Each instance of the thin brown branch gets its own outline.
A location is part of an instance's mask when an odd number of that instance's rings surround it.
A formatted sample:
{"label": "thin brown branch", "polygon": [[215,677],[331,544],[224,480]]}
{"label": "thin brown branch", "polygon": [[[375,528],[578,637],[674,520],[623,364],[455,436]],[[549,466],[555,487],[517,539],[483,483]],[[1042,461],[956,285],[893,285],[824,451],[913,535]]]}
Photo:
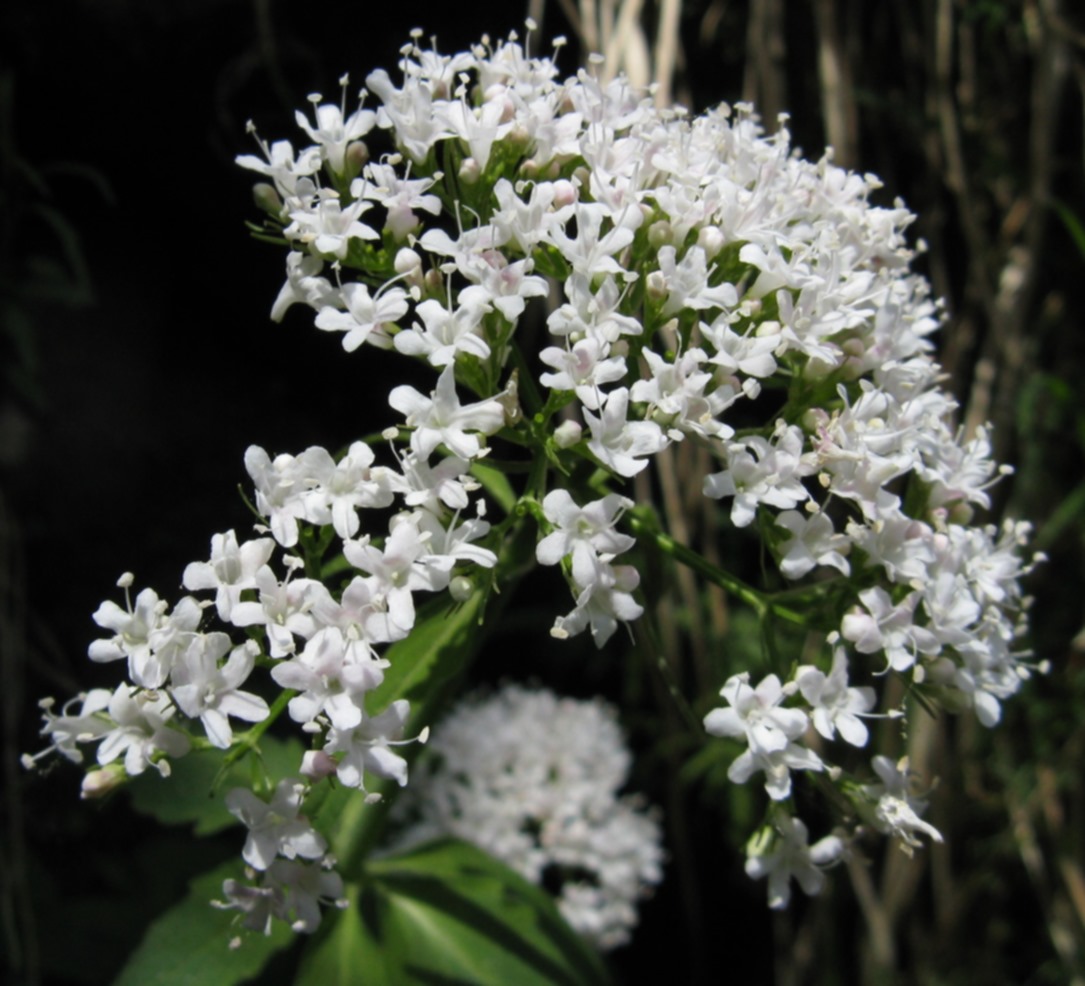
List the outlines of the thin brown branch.
{"label": "thin brown branch", "polygon": [[858,120],[851,70],[841,41],[836,0],[814,0],[814,10],[818,39],[818,70],[821,89],[821,102],[828,144],[834,148],[834,161],[844,167],[855,167],[858,162]]}

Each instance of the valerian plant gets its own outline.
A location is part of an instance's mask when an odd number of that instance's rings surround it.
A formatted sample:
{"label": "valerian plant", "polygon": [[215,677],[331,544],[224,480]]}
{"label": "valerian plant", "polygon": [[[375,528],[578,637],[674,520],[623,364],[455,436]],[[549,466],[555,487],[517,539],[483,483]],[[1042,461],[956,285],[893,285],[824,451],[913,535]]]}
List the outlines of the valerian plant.
{"label": "valerian plant", "polygon": [[[380,801],[408,783],[409,763],[445,696],[526,571],[541,564],[570,595],[554,614],[551,647],[585,633],[601,648],[624,622],[636,636],[646,609],[635,552],[667,557],[751,609],[763,626],[794,624],[808,635],[802,652],[766,647],[767,674],[735,666],[713,696],[685,696],[703,715],[700,745],[728,741],[731,782],[764,785],[764,821],[748,840],[747,873],[767,880],[769,907],[787,907],[793,883],[815,895],[861,832],[880,831],[910,851],[942,835],[923,817],[922,779],[872,744],[873,717],[903,729],[918,707],[970,712],[989,728],[1034,668],[1024,647],[1028,524],[974,522],[998,476],[986,430],[962,436],[930,353],[943,312],[912,265],[907,209],[870,203],[879,181],[792,152],[784,118],[768,137],[749,106],[722,106],[698,116],[659,107],[621,77],[604,84],[591,67],[562,82],[553,58],[535,56],[515,37],[448,56],[422,46],[420,32],[403,48],[397,76],[373,70],[354,104],[346,76],[338,104],[312,95],[312,109],[296,114],[302,142],[256,140],[260,151],[237,162],[260,176],[258,236],[286,247],[286,280],[271,309],[276,321],[294,304],[312,309],[317,329],[339,334],[349,358],[406,359],[431,368],[431,386],[391,385],[386,416],[338,456],[316,446],[293,454],[247,449],[255,532],[214,534],[208,559],[184,568],[185,597],[169,602],[123,575],[124,605],[105,601],[93,617],[107,635],[91,644],[89,658],[126,667],[126,681],[44,707],[47,751],[84,764],[83,795],[98,796],[149,770],[166,777],[196,758],[217,758],[206,784],[248,832],[235,871],[219,879],[214,905],[233,914],[241,951],[282,924],[310,934],[327,908],[359,907],[382,921],[339,921],[302,967],[315,978],[346,948],[370,948],[375,981],[396,981],[408,951],[424,965],[410,919],[420,906],[464,943],[458,972],[478,977],[472,956],[499,954],[504,982],[553,981],[554,967],[584,981],[603,975],[595,954],[573,937],[543,893],[473,848],[452,841],[376,856],[386,815]],[[720,566],[704,545],[679,543],[631,484],[665,448],[695,442],[713,464],[693,481],[722,511],[722,537],[755,536],[769,564],[761,587]],[[442,755],[465,792],[510,717],[451,719]],[[625,908],[659,878],[659,825],[647,816],[626,826],[628,859],[606,861],[633,879]],[[613,726],[551,730],[548,742],[568,744],[570,764],[626,756],[592,736]],[[621,941],[632,921],[592,915],[590,893],[575,904],[596,946]],[[507,790],[522,802],[555,781],[536,754]],[[445,825],[509,860],[485,824]],[[448,903],[466,900],[502,923],[502,936],[488,931]],[[522,707],[553,718],[553,701],[515,698]],[[534,936],[535,952],[506,949],[509,936]],[[296,740],[273,739],[274,722],[293,723]],[[414,809],[432,820],[452,809],[427,811],[421,786]]]}

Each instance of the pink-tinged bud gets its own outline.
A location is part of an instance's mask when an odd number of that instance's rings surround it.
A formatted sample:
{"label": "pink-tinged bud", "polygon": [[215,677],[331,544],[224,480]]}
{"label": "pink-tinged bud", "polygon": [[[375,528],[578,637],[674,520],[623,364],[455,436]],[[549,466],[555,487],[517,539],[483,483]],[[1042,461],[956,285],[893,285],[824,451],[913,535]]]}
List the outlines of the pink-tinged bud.
{"label": "pink-tinged bud", "polygon": [[468,185],[473,185],[479,180],[482,170],[477,160],[471,157],[463,159],[458,172],[458,176],[461,181]]}
{"label": "pink-tinged bud", "polygon": [[439,297],[444,287],[444,276],[439,269],[434,268],[427,271],[423,279],[423,289],[424,293],[432,297]]}
{"label": "pink-tinged bud", "polygon": [[364,141],[357,140],[349,143],[345,150],[344,166],[347,178],[353,178],[360,173],[370,158],[368,148]]}
{"label": "pink-tinged bud", "polygon": [[122,765],[112,764],[105,767],[89,771],[84,777],[81,787],[81,798],[85,800],[102,798],[126,782],[127,776]]}
{"label": "pink-tinged bud", "polygon": [[554,434],[554,441],[557,446],[562,449],[566,449],[575,445],[581,441],[583,431],[582,427],[578,422],[571,420],[567,420],[556,428]]}
{"label": "pink-tinged bud", "polygon": [[313,780],[320,780],[335,773],[337,768],[335,760],[322,750],[310,750],[303,755],[300,772],[304,776]]}
{"label": "pink-tinged bud", "polygon": [[554,198],[553,202],[556,207],[560,208],[575,204],[578,199],[578,193],[577,188],[572,182],[562,179],[553,183]]}

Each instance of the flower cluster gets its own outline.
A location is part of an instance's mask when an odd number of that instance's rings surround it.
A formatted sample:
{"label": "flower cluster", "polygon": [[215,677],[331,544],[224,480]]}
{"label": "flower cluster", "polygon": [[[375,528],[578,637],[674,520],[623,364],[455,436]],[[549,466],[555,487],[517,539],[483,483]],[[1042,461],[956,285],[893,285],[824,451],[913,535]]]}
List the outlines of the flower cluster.
{"label": "flower cluster", "polygon": [[[756,685],[736,667],[704,722],[707,733],[746,744],[729,768],[735,783],[763,774],[770,819],[747,868],[769,878],[771,903],[786,904],[788,874],[816,891],[822,866],[844,851],[840,836],[811,848],[791,797],[797,778],[817,772],[877,828],[914,846],[917,833],[934,837],[902,767],[880,755],[854,775],[835,763],[825,744],[868,745],[867,716],[906,714],[886,705],[884,682],[901,675],[929,701],[971,711],[989,727],[1032,669],[1019,642],[1026,624],[1027,523],[973,524],[999,475],[986,430],[960,434],[928,338],[942,320],[904,236],[912,217],[902,204],[873,205],[879,182],[793,153],[784,121],[767,137],[749,106],[722,106],[698,116],[659,107],[621,77],[605,83],[587,69],[562,82],[553,58],[534,57],[515,35],[450,56],[420,46],[420,32],[402,50],[398,77],[372,71],[354,109],[321,98],[297,118],[304,142],[265,142],[237,163],[259,174],[265,233],[286,246],[286,280],[271,309],[277,321],[295,304],[309,309],[318,330],[339,333],[347,353],[384,350],[432,368],[432,390],[397,384],[387,392],[386,464],[360,439],[337,458],[321,447],[273,457],[255,446],[244,455],[260,523],[250,541],[231,530],[212,538],[210,557],[184,569],[186,596],[171,605],[146,588],[124,607],[104,602],[94,620],[111,635],[90,645],[92,661],[127,663],[128,680],[112,692],[96,690],[44,717],[49,750],[81,763],[85,744],[99,743],[84,792],[99,793],[152,765],[162,774],[194,745],[234,750],[238,720],[257,738],[283,710],[310,741],[288,799],[329,777],[367,794],[366,773],[406,785],[407,700],[370,707],[389,667],[388,649],[416,630],[418,593],[486,601],[525,535],[535,538],[535,561],[563,572],[576,603],[551,632],[561,641],[587,631],[601,648],[622,623],[646,618],[635,553],[669,554],[754,607],[761,620],[790,620],[817,636],[802,665],[790,654]],[[771,564],[766,587],[754,588],[660,530],[626,493],[657,455],[679,442],[700,445],[713,465],[688,480],[729,513],[733,537],[759,537]],[[297,913],[295,926],[311,931],[315,906],[279,904],[282,887],[318,879],[291,868],[315,864],[293,838],[280,844],[313,864],[258,855],[279,888],[224,891],[248,915]],[[305,900],[338,900],[339,890],[326,879]],[[600,942],[618,939],[623,919],[590,932]],[[268,673],[255,692],[246,684],[258,667]],[[259,813],[233,798],[244,820]],[[284,691],[269,704],[267,680]],[[649,853],[637,872],[654,873]]]}
{"label": "flower cluster", "polygon": [[326,842],[299,813],[306,786],[295,779],[287,778],[278,784],[270,800],[266,802],[247,789],[235,788],[226,795],[226,804],[230,812],[248,828],[249,834],[241,856],[247,864],[246,874],[250,881],[256,879],[256,870],[263,874],[258,884],[227,880],[222,888],[227,902],[212,902],[221,909],[238,909],[244,916],[241,926],[269,934],[274,917],[287,921],[295,931],[310,933],[320,924],[320,904],[346,905],[341,877],[330,870],[336,862],[327,852]]}
{"label": "flower cluster", "polygon": [[655,814],[633,796],[617,794],[628,778],[631,760],[616,721],[615,710],[601,702],[560,698],[552,692],[512,685],[488,697],[468,696],[435,728],[427,754],[420,762],[410,789],[396,804],[396,813],[412,822],[399,838],[404,846],[449,834],[473,842],[556,895],[558,907],[571,926],[602,950],[626,943],[637,921],[636,904],[662,877],[661,829]]}

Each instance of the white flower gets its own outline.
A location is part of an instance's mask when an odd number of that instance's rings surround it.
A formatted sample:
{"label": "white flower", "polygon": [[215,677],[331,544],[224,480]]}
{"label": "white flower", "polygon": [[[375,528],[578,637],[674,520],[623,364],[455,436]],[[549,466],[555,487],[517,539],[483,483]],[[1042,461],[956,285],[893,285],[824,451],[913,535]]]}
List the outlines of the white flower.
{"label": "white flower", "polygon": [[336,288],[326,278],[318,276],[325,265],[320,258],[298,251],[291,251],[287,257],[287,279],[272,306],[271,315],[272,321],[280,322],[290,306],[300,302],[318,310],[335,304],[339,296]]}
{"label": "white flower", "polygon": [[373,203],[365,200],[358,200],[344,207],[336,193],[325,188],[313,205],[293,210],[290,214],[291,223],[283,231],[283,236],[312,247],[318,254],[333,255],[340,260],[346,259],[351,239],[380,240],[380,233],[360,221],[360,217],[373,207]]}
{"label": "white flower", "polygon": [[635,381],[630,392],[633,401],[650,404],[648,416],[667,429],[668,438],[680,440],[686,431],[706,437],[714,436],[726,439],[733,435],[733,429],[716,419],[744,393],[727,384],[704,392],[714,386],[714,374],[700,370],[706,354],[698,348],[687,349],[671,364],[650,350],[643,350],[642,355],[649,367],[651,378]]}
{"label": "white flower", "polygon": [[848,662],[843,648],[835,648],[830,675],[825,675],[818,667],[802,666],[797,669],[794,680],[812,709],[811,719],[815,728],[826,739],[833,739],[838,729],[844,741],[858,747],[864,746],[868,738],[868,730],[860,717],[874,707],[875,697],[873,689],[868,687],[854,688],[848,686]]}
{"label": "white flower", "polygon": [[295,779],[286,778],[278,783],[270,801],[263,801],[247,788],[233,788],[226,796],[226,805],[229,811],[250,829],[242,855],[247,864],[258,870],[268,870],[278,855],[287,858],[320,859],[328,847],[323,837],[313,829],[307,819],[299,814],[306,787]]}
{"label": "white flower", "polygon": [[748,844],[748,854],[745,870],[752,879],[768,878],[769,908],[785,909],[790,901],[790,880],[795,879],[807,895],[813,896],[819,894],[824,884],[823,869],[839,861],[846,847],[837,835],[826,836],[812,846],[808,844],[808,829],[801,820],[784,815],[774,824],[775,831],[763,830]]}
{"label": "white flower", "polygon": [[332,626],[322,629],[309,641],[301,655],[275,665],[270,672],[273,680],[283,688],[298,692],[288,703],[289,716],[296,722],[307,724],[324,714],[337,729],[352,729],[362,721],[364,696],[381,683],[387,662],[370,656],[368,644],[350,640],[340,628]]}
{"label": "white flower", "polygon": [[256,504],[257,510],[264,516],[269,518],[272,534],[282,547],[293,547],[297,543],[299,531],[297,521],[305,516],[306,509],[302,495],[306,488],[303,482],[302,468],[294,456],[283,454],[271,460],[266,451],[258,446],[251,446],[246,449],[244,459],[246,470],[255,484]]}
{"label": "white flower", "polygon": [[342,342],[343,350],[353,352],[365,343],[384,349],[391,348],[394,339],[387,329],[407,313],[409,307],[406,293],[402,288],[392,287],[378,293],[376,297],[371,297],[367,286],[360,282],[351,282],[341,288],[341,297],[347,311],[340,311],[332,305],[328,304],[321,307],[315,319],[316,327],[326,331],[337,331],[345,333]]}
{"label": "white flower", "polygon": [[308,449],[304,455],[306,479],[316,485],[302,495],[306,519],[315,524],[322,525],[331,523],[339,537],[345,539],[355,536],[360,526],[357,509],[379,509],[390,505],[393,500],[392,482],[393,472],[386,467],[372,466],[375,458],[372,450],[364,441],[353,442],[346,455],[337,463],[324,448],[315,447]]}
{"label": "white flower", "polygon": [[676,261],[677,252],[674,246],[667,245],[660,248],[656,258],[666,286],[667,299],[662,308],[661,317],[667,318],[683,310],[703,310],[713,308],[732,308],[738,304],[738,295],[734,285],[727,281],[711,288],[708,283],[710,273],[705,252],[701,247],[695,246],[687,250],[680,261]]}
{"label": "white flower", "polygon": [[820,772],[824,766],[817,754],[795,742],[807,729],[808,719],[803,710],[781,707],[780,703],[790,695],[794,686],[782,686],[777,676],[771,674],[761,681],[756,689],[749,687],[749,673],[743,672],[728,679],[720,693],[731,707],[714,709],[704,719],[705,728],[711,735],[746,739],[749,748],[730,765],[727,777],[735,783],[743,783],[757,771],[764,771],[766,791],[774,801],[786,799],[791,793],[790,771],[794,769]]}
{"label": "white flower", "polygon": [[731,518],[736,527],[748,526],[755,519],[757,507],[762,503],[787,510],[808,499],[810,495],[800,480],[814,471],[802,454],[803,434],[796,426],[777,428],[775,445],[756,435],[726,446],[728,468],[704,478],[704,495],[717,499],[733,495]]}
{"label": "white flower", "polygon": [[645,456],[654,455],[667,446],[668,440],[659,425],[650,421],[627,421],[629,390],[623,387],[607,393],[600,417],[595,416],[585,409],[584,416],[593,435],[587,446],[600,461],[623,477],[633,477],[648,465]]}
{"label": "white flower", "polygon": [[[407,785],[408,769],[406,760],[393,751],[393,747],[416,741],[401,739],[410,710],[409,701],[400,699],[395,701],[378,716],[364,716],[360,724],[348,729],[331,728],[324,751],[327,755],[344,754],[338,762],[337,777],[344,785],[366,791],[364,775],[367,771],[383,778],[393,780],[401,787]],[[424,732],[418,740],[424,742],[428,734]],[[380,795],[367,795],[368,799],[376,799]]]}
{"label": "white flower", "polygon": [[770,674],[759,683],[756,689],[750,686],[748,671],[730,677],[720,691],[731,707],[714,709],[706,715],[704,722],[706,731],[715,736],[744,737],[754,753],[772,753],[784,750],[792,740],[799,738],[805,730],[808,722],[806,714],[800,709],[786,708],[779,705],[792,693],[783,686],[776,675]]}
{"label": "white flower", "polygon": [[[358,109],[345,119],[343,109],[333,104],[320,104],[320,95],[312,95],[309,100],[314,104],[315,126],[298,110],[295,115],[296,122],[321,148],[325,159],[333,172],[343,174],[345,170],[345,155],[348,144],[361,138],[373,128],[377,120],[376,112],[370,110]],[[346,80],[344,76],[344,101]]]}
{"label": "white flower", "polygon": [[246,589],[254,588],[256,572],[267,563],[274,549],[275,543],[271,538],[256,539],[239,545],[234,530],[212,536],[210,562],[191,562],[185,569],[182,582],[186,589],[194,591],[215,589],[216,593],[216,606],[219,617],[225,622],[230,622],[232,609],[240,600],[241,592]]}
{"label": "white flower", "polygon": [[424,193],[436,183],[435,177],[412,180],[399,176],[390,164],[372,162],[366,165],[363,178],[354,180],[351,185],[352,197],[373,199],[385,208],[387,215],[385,227],[398,242],[406,239],[407,235],[418,226],[420,220],[413,210],[417,208],[438,216],[442,210],[439,196]]}
{"label": "white flower", "polygon": [[[91,742],[111,731],[112,725],[103,713],[108,707],[111,695],[107,689],[94,689],[89,692],[81,694],[65,703],[59,716],[51,712],[56,700],[49,698],[41,700],[38,705],[42,709],[44,722],[39,734],[50,738],[51,744],[45,749],[34,755],[23,755],[21,762],[26,769],[33,769],[39,761],[55,751],[74,763],[83,763],[84,757],[76,744]],[[78,711],[72,711],[77,705]]]}
{"label": "white flower", "polygon": [[211,744],[222,749],[229,749],[233,738],[229,716],[249,722],[260,722],[268,716],[270,710],[263,698],[239,689],[251,673],[259,647],[253,640],[234,648],[224,665],[217,664],[230,648],[231,640],[224,632],[195,636],[172,670],[170,692],[176,704],[187,717],[200,718]]}
{"label": "white flower", "polygon": [[446,555],[434,555],[429,544],[431,536],[421,530],[418,524],[408,519],[393,525],[382,551],[370,544],[368,538],[346,542],[343,548],[345,557],[354,566],[372,576],[372,589],[384,602],[391,620],[404,635],[414,626],[415,610],[412,593],[416,591],[439,591],[447,586],[455,559]]}
{"label": "white flower", "polygon": [[780,570],[789,579],[799,579],[819,565],[832,566],[846,576],[850,574],[850,566],[844,555],[850,549],[850,542],[846,536],[835,533],[831,519],[823,510],[806,518],[799,511],[789,510],[781,513],[775,519],[776,524],[789,532],[790,537],[779,544]]}
{"label": "white flower", "polygon": [[308,640],[317,629],[309,612],[311,594],[318,588],[323,589],[322,584],[312,579],[288,579],[281,583],[270,567],[265,565],[254,575],[255,587],[259,594],[259,601],[241,601],[231,609],[231,623],[238,627],[264,625],[270,655],[274,658],[282,658],[294,652],[296,635]]}
{"label": "white flower", "polygon": [[479,432],[485,435],[495,434],[504,424],[506,410],[498,400],[492,399],[461,406],[455,387],[454,367],[450,363],[440,375],[436,388],[428,398],[411,386],[401,385],[394,388],[389,395],[389,405],[406,416],[407,426],[414,429],[411,438],[411,447],[422,460],[427,460],[437,446],[443,443],[457,456],[469,460],[481,456],[483,446],[477,436],[467,432]]}
{"label": "white flower", "polygon": [[416,312],[423,322],[397,334],[394,340],[395,348],[406,355],[425,356],[431,365],[438,367],[450,366],[460,354],[470,354],[483,361],[490,356],[490,349],[480,331],[484,315],[491,310],[488,291],[474,284],[460,292],[457,307],[451,308],[434,299],[428,299],[417,305]]}
{"label": "white flower", "polygon": [[878,755],[872,759],[872,766],[881,779],[881,784],[865,786],[862,790],[865,796],[875,802],[875,823],[880,830],[899,839],[901,847],[909,855],[922,844],[917,837],[917,833],[925,834],[934,841],[941,843],[944,839],[939,831],[919,817],[926,807],[926,802],[913,795],[914,780],[906,757],[895,763],[887,757]]}
{"label": "white flower", "polygon": [[154,591],[148,588],[139,592],[134,606],[126,597],[128,609],[124,610],[111,601],[105,601],[93,615],[94,621],[103,628],[115,631],[115,637],[95,641],[89,646],[88,655],[92,661],[107,662],[127,658],[129,679],[135,684],[148,689],[158,688],[166,681],[174,661],[200,623],[201,611],[198,603],[190,597],[183,597],[172,614],[168,613],[168,602],[159,599]]}
{"label": "white flower", "polygon": [[316,931],[321,919],[320,905],[334,906],[340,909],[347,907],[349,902],[344,895],[344,886],[340,875],[329,870],[324,862],[304,863],[294,859],[276,859],[269,868],[264,878],[265,884],[275,886],[276,896],[282,895],[281,913],[277,915],[290,922],[291,930],[300,933],[311,934]]}
{"label": "white flower", "polygon": [[596,646],[601,648],[614,633],[619,621],[630,623],[642,616],[643,608],[632,596],[640,581],[639,573],[632,566],[611,564],[598,559],[593,575],[577,596],[575,608],[568,614],[557,618],[551,630],[551,635],[561,640],[576,635],[589,627]]}
{"label": "white flower", "polygon": [[539,354],[541,361],[558,371],[557,373],[542,373],[539,380],[544,386],[560,390],[573,390],[584,406],[592,410],[598,410],[602,403],[601,386],[622,379],[626,372],[625,360],[621,357],[603,358],[609,346],[604,341],[594,337],[578,340],[571,348],[548,347]]}
{"label": "white flower", "polygon": [[166,725],[176,710],[165,693],[137,690],[126,684],[120,684],[109,699],[108,714],[114,725],[103,737],[97,751],[97,762],[104,767],[123,755],[125,770],[129,776],[136,776],[153,764],[163,777],[168,776],[170,770],[167,756],[180,757],[190,750],[190,742],[187,736]]}
{"label": "white flower", "polygon": [[636,539],[617,531],[615,525],[620,515],[633,506],[632,500],[614,493],[580,508],[565,489],[556,489],[547,494],[542,503],[544,515],[556,529],[540,540],[536,548],[536,557],[540,564],[551,565],[559,563],[564,557],[572,555],[572,570],[574,579],[582,587],[588,586],[594,579],[598,555],[607,555],[608,559],[633,547]]}
{"label": "white flower", "polygon": [[856,608],[844,616],[841,631],[844,638],[853,642],[860,653],[875,653],[884,650],[888,661],[888,669],[904,671],[913,666],[919,654],[930,656],[940,653],[941,646],[936,637],[929,630],[914,623],[914,611],[921,597],[917,592],[911,593],[894,606],[890,595],[878,586],[861,591],[859,598],[867,612]]}

